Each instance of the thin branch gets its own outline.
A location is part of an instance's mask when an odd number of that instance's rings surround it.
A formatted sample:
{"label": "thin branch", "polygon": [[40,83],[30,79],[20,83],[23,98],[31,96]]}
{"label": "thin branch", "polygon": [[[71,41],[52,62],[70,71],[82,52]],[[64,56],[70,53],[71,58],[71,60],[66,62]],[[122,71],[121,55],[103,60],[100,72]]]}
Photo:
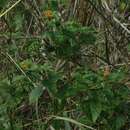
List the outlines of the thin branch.
{"label": "thin branch", "polygon": [[60,120],[67,121],[74,124],[80,126],[78,127],[83,127],[91,130],[95,130],[97,129],[90,127],[92,126],[88,126],[77,121],[70,118],[57,116],[51,116],[54,117],[54,120]]}
{"label": "thin branch", "polygon": [[23,0],[19,0],[17,1],[9,8],[4,12],[0,14],[0,18],[1,18],[5,15],[11,10],[18,4]]}
{"label": "thin branch", "polygon": [[36,87],[38,86],[34,83],[33,82],[26,74],[24,71],[17,63],[12,57],[9,53],[4,53],[10,60],[13,64],[14,62],[14,64],[22,73],[28,80],[34,87]]}
{"label": "thin branch", "polygon": [[105,50],[107,62],[110,64],[109,53],[108,38],[107,36],[107,32],[106,30],[104,34],[105,36]]}
{"label": "thin branch", "polygon": [[113,16],[113,20],[117,23],[129,34],[130,34],[130,30],[125,26],[124,25],[124,24],[119,21],[115,16]]}

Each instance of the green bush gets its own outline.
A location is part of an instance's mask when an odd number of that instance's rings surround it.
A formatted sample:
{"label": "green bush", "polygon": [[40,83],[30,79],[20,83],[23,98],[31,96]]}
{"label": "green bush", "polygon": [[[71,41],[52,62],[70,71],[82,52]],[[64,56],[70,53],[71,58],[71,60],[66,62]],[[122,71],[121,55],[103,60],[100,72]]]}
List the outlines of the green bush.
{"label": "green bush", "polygon": [[[8,40],[6,41],[4,46],[0,46],[2,53],[0,62],[7,63],[0,72],[0,129],[5,130],[23,130],[29,129],[46,130],[50,129],[59,130],[71,130],[77,127],[81,130],[93,129],[102,130],[127,130],[130,119],[129,98],[130,88],[124,83],[128,76],[128,72],[126,67],[113,68],[110,73],[109,71],[107,76],[104,75],[105,71],[103,67],[93,70],[88,63],[84,62],[84,55],[82,50],[85,48],[96,47],[97,33],[96,28],[83,26],[75,20],[62,21],[61,17],[58,14],[58,5],[57,1],[53,0],[43,9],[50,10],[49,18],[48,16],[41,18],[39,23],[34,20],[36,11],[28,2],[24,2],[18,5],[18,7],[9,12],[10,13],[3,17],[6,19],[12,31],[11,31],[10,35],[8,31],[2,32],[2,34],[7,36]],[[28,28],[27,35],[25,32],[32,15],[32,20],[30,29]],[[0,8],[3,8],[6,1],[0,1]],[[45,24],[45,29],[42,28],[40,22]],[[85,56],[92,61],[91,57]],[[39,12],[44,8],[40,7]],[[65,5],[64,1],[62,5]],[[49,5],[52,10],[48,7]],[[40,36],[36,34],[40,34]]]}

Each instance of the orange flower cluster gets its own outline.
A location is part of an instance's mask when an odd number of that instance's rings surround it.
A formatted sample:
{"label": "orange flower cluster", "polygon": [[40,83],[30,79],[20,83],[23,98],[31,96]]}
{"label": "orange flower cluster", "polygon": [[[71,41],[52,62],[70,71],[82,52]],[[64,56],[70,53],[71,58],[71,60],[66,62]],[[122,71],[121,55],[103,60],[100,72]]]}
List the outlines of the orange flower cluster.
{"label": "orange flower cluster", "polygon": [[48,18],[52,18],[53,16],[53,12],[51,10],[47,10],[43,12],[43,15]]}

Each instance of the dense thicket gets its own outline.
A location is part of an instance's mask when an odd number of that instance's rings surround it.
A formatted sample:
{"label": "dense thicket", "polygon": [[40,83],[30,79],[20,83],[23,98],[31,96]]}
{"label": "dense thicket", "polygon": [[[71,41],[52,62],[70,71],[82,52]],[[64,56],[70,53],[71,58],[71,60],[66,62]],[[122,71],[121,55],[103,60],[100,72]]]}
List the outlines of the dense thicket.
{"label": "dense thicket", "polygon": [[0,0],[0,129],[3,130],[90,130],[126,130],[130,129],[130,77],[130,72],[129,64],[130,56],[129,52],[130,48],[130,4],[129,0]]}

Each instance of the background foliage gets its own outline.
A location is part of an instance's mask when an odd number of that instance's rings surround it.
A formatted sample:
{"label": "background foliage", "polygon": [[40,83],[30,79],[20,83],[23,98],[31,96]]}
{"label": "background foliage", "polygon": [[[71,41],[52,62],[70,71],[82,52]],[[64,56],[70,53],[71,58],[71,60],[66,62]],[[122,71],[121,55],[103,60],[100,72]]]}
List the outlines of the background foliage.
{"label": "background foliage", "polygon": [[130,101],[129,64],[129,46],[130,40],[129,36],[130,32],[129,28],[130,12],[130,1],[124,0],[73,0],[0,0],[0,73],[0,129],[5,130],[90,130],[126,130],[130,129]]}

